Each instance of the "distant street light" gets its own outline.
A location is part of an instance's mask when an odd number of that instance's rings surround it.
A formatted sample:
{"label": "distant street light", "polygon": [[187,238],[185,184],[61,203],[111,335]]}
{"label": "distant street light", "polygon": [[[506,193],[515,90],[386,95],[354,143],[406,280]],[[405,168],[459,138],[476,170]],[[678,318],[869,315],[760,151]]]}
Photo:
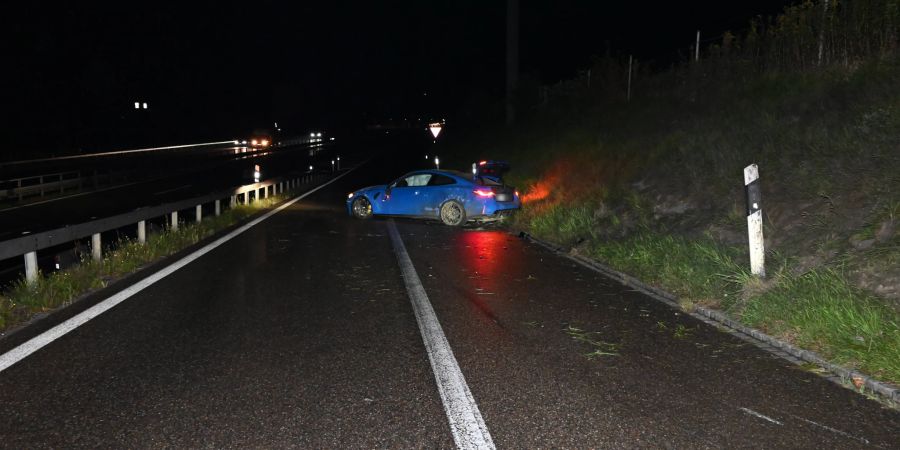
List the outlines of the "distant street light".
{"label": "distant street light", "polygon": [[436,167],[436,169],[440,170],[440,161],[438,157],[436,156],[434,160]]}

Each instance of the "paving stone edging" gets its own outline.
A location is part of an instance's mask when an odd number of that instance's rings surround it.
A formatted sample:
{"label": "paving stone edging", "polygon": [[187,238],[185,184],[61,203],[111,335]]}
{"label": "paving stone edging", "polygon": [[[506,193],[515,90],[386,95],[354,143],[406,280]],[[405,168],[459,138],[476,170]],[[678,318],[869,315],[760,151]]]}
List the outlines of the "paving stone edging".
{"label": "paving stone edging", "polygon": [[[834,375],[824,377],[843,387],[862,393],[850,387],[846,381],[860,379],[866,392],[874,395],[892,407],[900,407],[900,388],[874,378],[864,373],[831,363],[814,352],[797,347],[732,319],[719,311],[696,305],[691,312],[685,312],[702,321],[715,326],[723,326],[729,329],[730,333],[767,351],[798,365],[805,362],[815,364]],[[605,275],[627,286],[633,287],[659,301],[679,310],[683,311],[675,295],[647,284],[636,278],[612,268],[593,259],[571,253],[566,249],[555,245],[524,232],[518,232],[519,237],[539,245],[557,254]]]}

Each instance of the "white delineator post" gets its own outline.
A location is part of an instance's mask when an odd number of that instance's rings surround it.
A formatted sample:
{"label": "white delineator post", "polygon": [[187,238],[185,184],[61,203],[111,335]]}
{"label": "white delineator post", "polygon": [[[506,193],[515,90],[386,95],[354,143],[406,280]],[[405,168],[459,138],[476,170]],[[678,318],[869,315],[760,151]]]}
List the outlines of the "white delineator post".
{"label": "white delineator post", "polygon": [[755,163],[744,168],[745,191],[746,199],[749,246],[751,273],[760,277],[765,277],[764,261],[765,257],[764,241],[762,221],[761,192],[760,188],[758,167]]}
{"label": "white delineator post", "polygon": [[31,285],[35,283],[38,279],[39,274],[36,254],[35,250],[24,255],[26,271],[26,280],[27,284]]}
{"label": "white delineator post", "polygon": [[138,242],[142,244],[146,243],[146,222],[144,221],[139,221],[138,224]]}
{"label": "white delineator post", "polygon": [[92,258],[93,260],[98,262],[102,260],[102,250],[101,233],[93,233],[91,242]]}

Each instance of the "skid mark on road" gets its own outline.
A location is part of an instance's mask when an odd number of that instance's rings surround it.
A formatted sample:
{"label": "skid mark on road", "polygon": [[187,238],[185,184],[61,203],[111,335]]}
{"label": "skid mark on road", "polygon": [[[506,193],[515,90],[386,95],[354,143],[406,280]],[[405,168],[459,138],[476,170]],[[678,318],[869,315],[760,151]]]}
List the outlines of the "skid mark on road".
{"label": "skid mark on road", "polygon": [[389,233],[423,339],[456,446],[461,449],[491,449],[495,448],[490,434],[444,334],[419,277],[408,254],[393,219],[388,224]]}

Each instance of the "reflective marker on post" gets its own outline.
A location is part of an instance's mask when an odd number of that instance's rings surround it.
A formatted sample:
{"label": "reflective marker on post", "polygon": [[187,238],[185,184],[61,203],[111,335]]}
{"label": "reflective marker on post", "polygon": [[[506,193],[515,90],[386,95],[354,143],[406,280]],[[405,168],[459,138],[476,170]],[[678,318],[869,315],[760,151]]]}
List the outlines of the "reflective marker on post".
{"label": "reflective marker on post", "polygon": [[746,204],[750,258],[751,273],[760,277],[765,277],[764,260],[765,254],[762,221],[761,192],[760,187],[758,167],[755,163],[744,168]]}

